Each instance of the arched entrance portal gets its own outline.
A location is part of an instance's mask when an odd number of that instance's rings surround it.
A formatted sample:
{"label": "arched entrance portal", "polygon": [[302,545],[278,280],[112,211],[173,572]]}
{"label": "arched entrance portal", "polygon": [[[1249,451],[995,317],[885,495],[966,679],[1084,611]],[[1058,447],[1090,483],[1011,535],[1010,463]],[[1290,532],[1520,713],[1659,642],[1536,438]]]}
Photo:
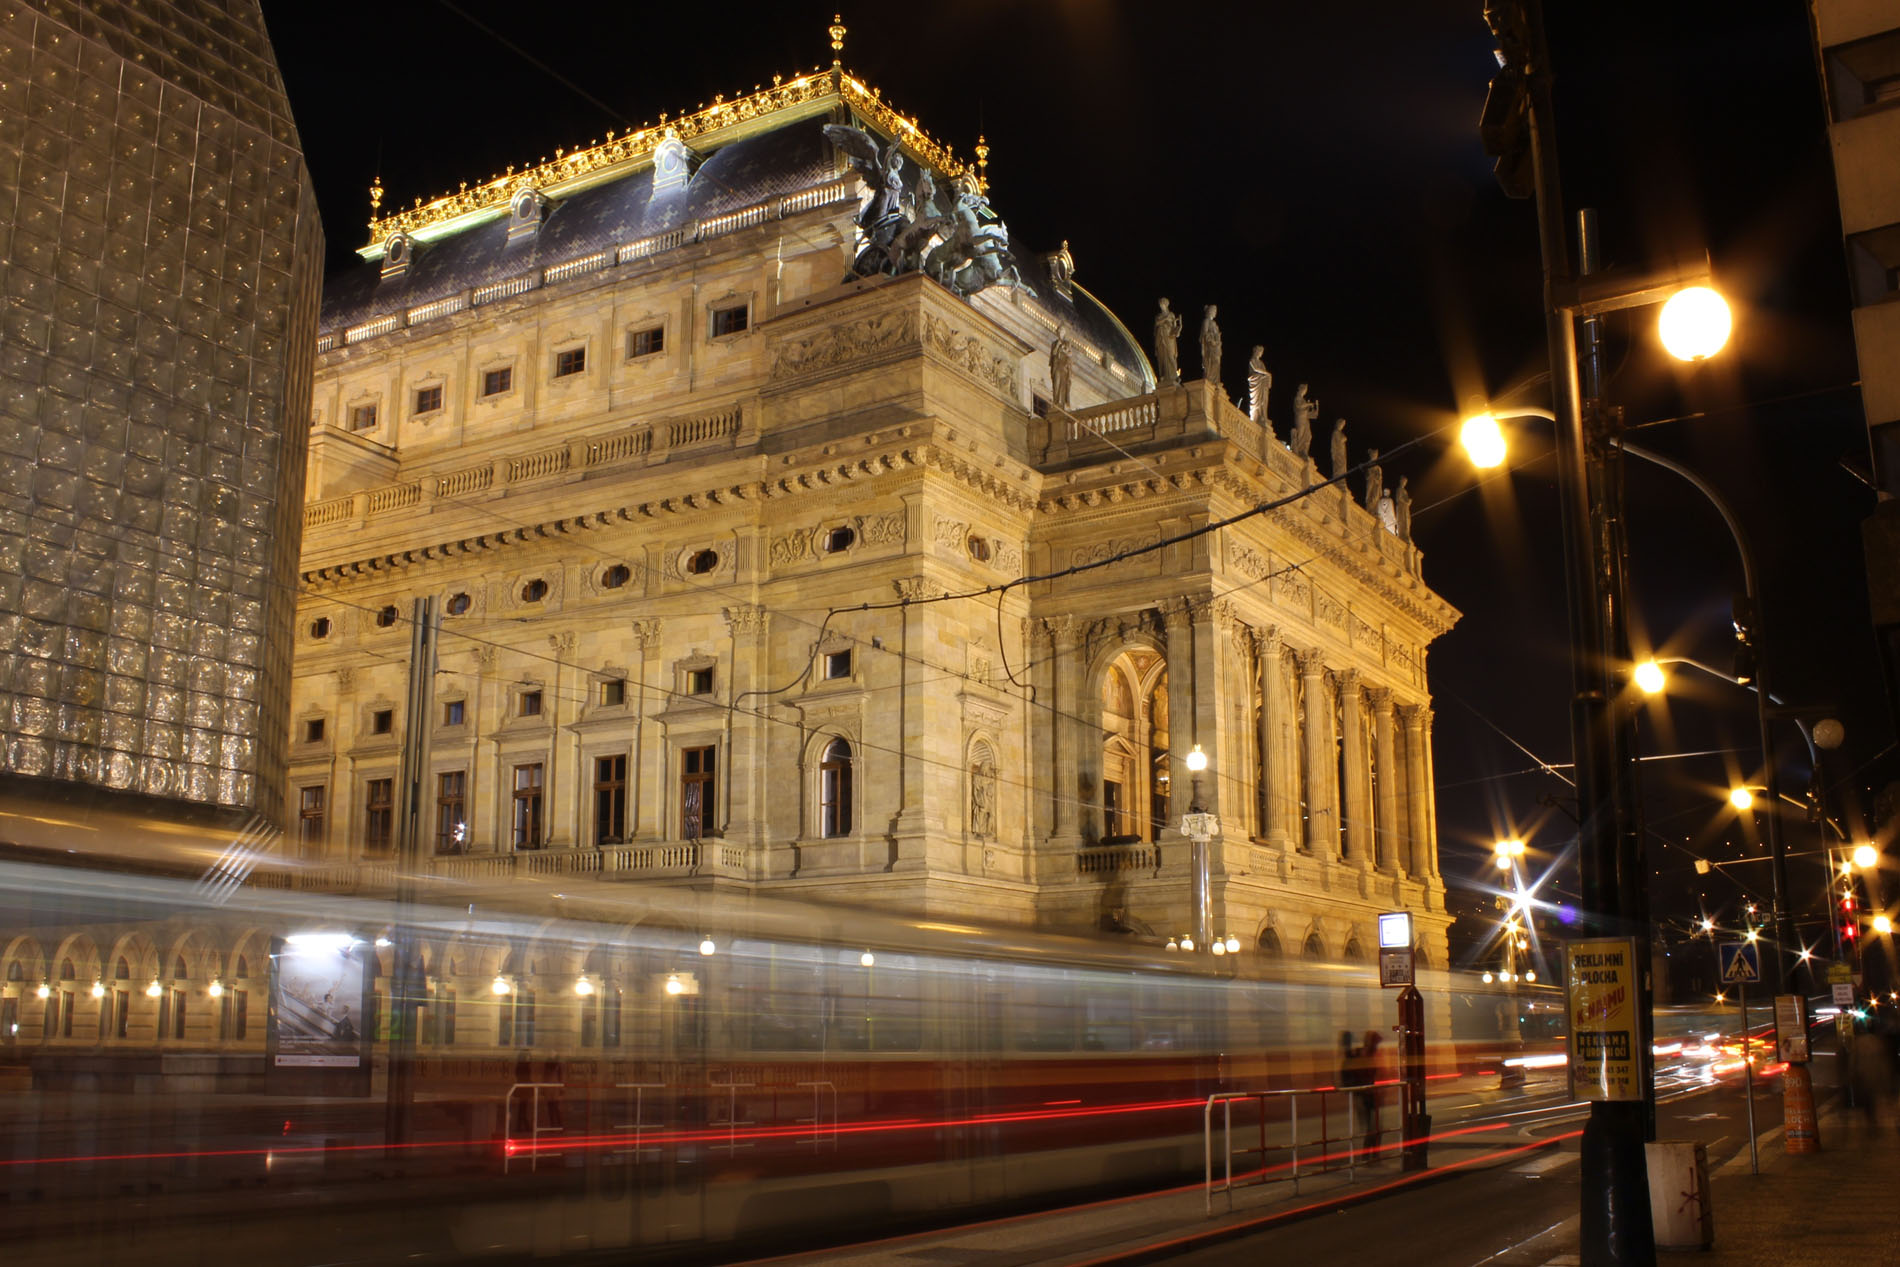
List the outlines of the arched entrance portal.
{"label": "arched entrance portal", "polygon": [[1170,820],[1170,775],[1167,665],[1160,653],[1148,648],[1129,648],[1116,657],[1104,674],[1102,689],[1102,775],[1101,786],[1104,842],[1156,841]]}

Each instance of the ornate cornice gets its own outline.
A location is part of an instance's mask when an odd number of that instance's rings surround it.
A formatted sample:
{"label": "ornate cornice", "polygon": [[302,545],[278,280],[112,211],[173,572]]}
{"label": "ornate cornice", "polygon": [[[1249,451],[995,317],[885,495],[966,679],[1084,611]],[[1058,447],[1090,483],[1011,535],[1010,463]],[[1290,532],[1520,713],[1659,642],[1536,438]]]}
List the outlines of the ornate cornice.
{"label": "ornate cornice", "polygon": [[[611,178],[617,169],[637,170],[651,163],[656,150],[669,139],[716,138],[784,112],[819,113],[823,102],[838,100],[893,139],[909,157],[947,178],[964,177],[983,185],[980,173],[925,133],[914,118],[903,114],[882,100],[879,90],[837,68],[800,75],[788,81],[774,75],[772,86],[726,101],[722,93],[692,113],[653,124],[570,151],[557,149],[553,160],[504,172],[471,188],[464,183],[460,190],[369,221],[371,253],[395,233],[421,233],[462,219],[503,211],[520,190],[557,194],[573,187]],[[371,196],[380,198],[380,184]]]}

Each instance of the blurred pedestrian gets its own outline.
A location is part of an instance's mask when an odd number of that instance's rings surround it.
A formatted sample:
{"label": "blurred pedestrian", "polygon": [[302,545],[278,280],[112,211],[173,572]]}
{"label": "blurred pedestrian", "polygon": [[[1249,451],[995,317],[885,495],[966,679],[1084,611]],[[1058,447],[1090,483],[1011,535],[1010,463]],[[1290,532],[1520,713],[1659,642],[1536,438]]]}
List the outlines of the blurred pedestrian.
{"label": "blurred pedestrian", "polygon": [[1378,1161],[1381,1135],[1379,1108],[1379,1062],[1377,1053],[1384,1036],[1377,1030],[1368,1030],[1365,1034],[1355,1062],[1357,1076],[1355,1093],[1358,1103],[1358,1115],[1364,1126],[1362,1160],[1369,1162]]}
{"label": "blurred pedestrian", "polygon": [[1851,1049],[1850,1073],[1855,1101],[1870,1125],[1877,1121],[1880,1105],[1891,1096],[1893,1088],[1893,1055],[1886,1040],[1863,1022],[1857,1026]]}

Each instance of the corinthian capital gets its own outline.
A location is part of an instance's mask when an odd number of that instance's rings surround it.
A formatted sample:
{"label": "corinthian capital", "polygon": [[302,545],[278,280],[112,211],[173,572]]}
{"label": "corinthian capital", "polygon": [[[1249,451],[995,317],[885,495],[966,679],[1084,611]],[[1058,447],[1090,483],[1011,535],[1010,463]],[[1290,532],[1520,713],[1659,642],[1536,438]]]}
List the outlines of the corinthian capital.
{"label": "corinthian capital", "polygon": [[741,604],[722,608],[732,638],[761,635],[767,626],[768,614],[764,607],[754,604]]}

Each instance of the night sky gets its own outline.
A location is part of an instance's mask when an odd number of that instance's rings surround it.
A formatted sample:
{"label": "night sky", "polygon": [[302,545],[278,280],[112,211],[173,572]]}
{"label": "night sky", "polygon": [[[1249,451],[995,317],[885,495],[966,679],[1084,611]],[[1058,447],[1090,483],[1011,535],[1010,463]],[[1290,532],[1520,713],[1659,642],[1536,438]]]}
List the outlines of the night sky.
{"label": "night sky", "polygon": [[[1454,447],[1460,406],[1489,394],[1549,407],[1535,208],[1498,191],[1475,126],[1495,63],[1480,0],[1241,5],[966,0],[847,10],[845,64],[964,157],[987,134],[992,204],[1028,253],[1070,242],[1080,280],[1141,334],[1163,294],[1197,326],[1202,305],[1217,302],[1230,366],[1261,342],[1275,377],[1271,414],[1285,429],[1296,384],[1310,382],[1326,423],[1343,414],[1358,456],[1416,441],[1386,467],[1387,486],[1410,474],[1427,581],[1466,615],[1431,654],[1442,857],[1455,908],[1491,921],[1489,845],[1498,834],[1528,834],[1535,873],[1565,844],[1567,784],[1536,766],[1569,762],[1566,623],[1547,427],[1516,433],[1510,472],[1480,483]],[[1610,320],[1607,393],[1634,423],[1668,419],[1636,438],[1689,464],[1722,489],[1752,538],[1766,593],[1763,616],[1777,695],[1843,721],[1848,740],[1827,766],[1833,811],[1854,831],[1900,764],[1868,616],[1857,524],[1871,509],[1867,455],[1823,108],[1804,4],[1678,1],[1551,6],[1566,205],[1598,207],[1608,265],[1646,269],[1708,254],[1737,312],[1737,334],[1718,363],[1683,369],[1654,345],[1652,312]],[[333,265],[367,240],[368,186],[378,172],[398,207],[641,123],[828,62],[828,5],[699,6],[263,0],[329,233]],[[1685,669],[1675,701],[1646,715],[1646,753],[1716,752],[1647,763],[1644,778],[1658,915],[1736,920],[1744,891],[1766,898],[1768,874],[1754,830],[1717,801],[1732,780],[1760,781],[1751,695]],[[1736,552],[1715,512],[1675,476],[1633,463],[1628,478],[1635,639],[1728,669],[1730,599],[1742,590]],[[1806,753],[1791,730],[1782,739],[1784,786],[1799,795],[1809,780]],[[1819,870],[1797,856],[1792,886],[1819,908]],[[1785,821],[1797,853],[1818,840],[1799,813]],[[1732,864],[1697,877],[1695,856]]]}

